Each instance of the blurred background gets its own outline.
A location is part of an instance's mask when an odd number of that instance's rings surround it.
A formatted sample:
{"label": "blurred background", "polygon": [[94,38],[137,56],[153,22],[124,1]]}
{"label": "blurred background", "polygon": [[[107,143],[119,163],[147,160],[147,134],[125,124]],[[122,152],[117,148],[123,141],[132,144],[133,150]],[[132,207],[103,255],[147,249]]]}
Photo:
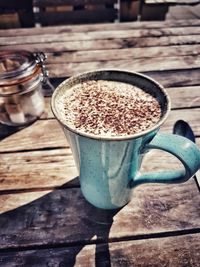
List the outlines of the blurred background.
{"label": "blurred background", "polygon": [[87,23],[112,22],[121,22],[143,20],[141,21],[150,20],[159,20],[182,19],[195,19],[200,17],[200,0],[56,0],[0,0],[0,29],[4,29],[26,27],[37,27],[53,25],[78,24]]}

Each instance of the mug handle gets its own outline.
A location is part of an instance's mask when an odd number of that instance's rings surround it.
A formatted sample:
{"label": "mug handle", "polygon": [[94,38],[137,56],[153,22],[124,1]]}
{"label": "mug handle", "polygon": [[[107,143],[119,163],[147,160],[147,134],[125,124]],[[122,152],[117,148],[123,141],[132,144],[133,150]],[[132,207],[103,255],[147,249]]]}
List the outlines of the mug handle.
{"label": "mug handle", "polygon": [[133,187],[140,184],[147,183],[178,183],[185,182],[195,174],[200,167],[200,151],[196,145],[191,141],[184,137],[173,134],[157,133],[157,134],[151,141],[151,142],[146,145],[144,149],[159,149],[170,153],[179,159],[184,166],[185,170],[171,171],[164,171],[144,173],[143,174],[139,172],[131,181],[130,186]]}

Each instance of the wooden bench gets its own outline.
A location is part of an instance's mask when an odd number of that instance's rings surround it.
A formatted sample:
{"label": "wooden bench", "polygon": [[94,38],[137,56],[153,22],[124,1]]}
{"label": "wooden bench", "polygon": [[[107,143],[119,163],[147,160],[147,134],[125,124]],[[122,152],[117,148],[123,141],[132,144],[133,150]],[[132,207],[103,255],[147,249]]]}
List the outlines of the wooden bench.
{"label": "wooden bench", "polygon": [[0,0],[0,28],[10,28],[29,27],[33,27],[37,24],[40,24],[41,26],[75,24],[88,23],[109,22],[113,22],[119,19],[119,9],[118,0],[56,0],[58,1],[50,0]]}
{"label": "wooden bench", "polygon": [[108,22],[112,22],[118,19],[118,10],[116,6],[118,2],[117,0],[75,0],[77,1],[71,0],[57,0],[59,1],[51,0],[34,0],[34,6],[39,10],[35,15],[36,23],[40,23],[43,26],[51,25],[72,24],[89,23]]}
{"label": "wooden bench", "polygon": [[12,28],[21,27],[32,27],[34,26],[34,22],[33,5],[32,0],[0,0],[0,27],[5,28],[14,27]]}

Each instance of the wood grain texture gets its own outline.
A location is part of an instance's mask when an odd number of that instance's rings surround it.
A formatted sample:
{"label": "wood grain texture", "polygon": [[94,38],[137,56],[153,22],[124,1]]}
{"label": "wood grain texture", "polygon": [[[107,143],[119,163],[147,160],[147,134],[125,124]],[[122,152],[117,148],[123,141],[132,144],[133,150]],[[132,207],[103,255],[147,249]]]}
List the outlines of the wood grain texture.
{"label": "wood grain texture", "polygon": [[52,64],[76,62],[87,62],[96,61],[125,60],[142,58],[169,57],[173,57],[180,56],[178,57],[187,56],[196,56],[196,57],[200,56],[200,45],[182,45],[184,46],[178,45],[180,46],[158,47],[152,47],[134,48],[114,49],[110,49],[86,51],[67,52],[53,53],[47,53],[48,60],[48,64]]}
{"label": "wood grain texture", "polygon": [[[171,87],[178,87],[195,86],[199,86],[200,83],[199,68],[194,68],[196,69],[187,69],[171,70],[153,71],[141,72],[144,74],[149,76],[157,81],[161,84],[166,88]],[[64,77],[51,77],[50,79],[53,85],[57,86],[68,77],[66,76],[62,76]]]}
{"label": "wood grain texture", "polygon": [[[1,209],[0,222],[0,248],[13,248],[49,245],[73,245],[90,243],[98,240],[102,242],[112,241],[131,237],[132,239],[146,235],[152,235],[192,229],[200,230],[200,223],[199,219],[200,211],[200,194],[193,180],[186,183],[177,185],[163,185],[151,184],[139,186],[134,190],[132,201],[119,211],[110,211],[100,210],[95,208],[85,201],[79,188],[73,188],[62,190],[47,191],[42,197],[40,196],[33,201],[35,194],[34,192],[17,194],[0,195],[0,205]],[[26,198],[27,204],[23,203]],[[6,212],[5,207],[10,210]]]}
{"label": "wood grain texture", "polygon": [[172,109],[177,108],[175,109],[182,108],[189,108],[200,107],[200,86],[195,86],[193,87],[181,87],[167,88],[166,90],[169,95],[171,99]]}
{"label": "wood grain texture", "polygon": [[[57,148],[60,147],[66,147],[67,145],[66,139],[58,123],[54,119],[52,120],[39,120],[30,126],[12,135],[1,141],[0,146],[0,152],[11,151],[23,150],[46,149],[50,149],[56,146]],[[28,144],[29,140],[31,142]]]}
{"label": "wood grain texture", "polygon": [[189,20],[168,20],[163,22],[161,21],[151,21],[151,23],[144,21],[139,22],[135,21],[131,23],[132,22],[114,23],[89,24],[85,25],[73,25],[57,26],[51,26],[43,28],[43,27],[40,28],[36,27],[31,29],[31,32],[27,29],[23,29],[19,28],[14,31],[12,29],[0,30],[0,37],[17,36],[41,35],[46,34],[55,34],[75,32],[81,32],[86,31],[84,32],[93,31],[105,31],[116,30],[114,31],[122,30],[126,30],[145,29],[143,28],[150,29],[157,29],[183,27],[187,30],[187,28],[200,26],[200,22],[196,19],[197,20],[191,19],[193,20],[187,19]]}
{"label": "wood grain texture", "polygon": [[200,261],[199,246],[199,242],[200,234],[196,235],[191,235],[180,237],[174,237],[158,239],[143,240],[134,242],[133,241],[127,242],[123,242],[119,244],[115,243],[110,248],[110,259],[114,266],[132,266],[136,267],[147,266],[161,267],[159,266],[174,267],[186,266],[197,267]]}
{"label": "wood grain texture", "polygon": [[185,69],[161,71],[148,71],[144,73],[148,75],[151,77],[162,84],[165,87],[179,87],[195,85],[199,86],[200,83],[199,68],[195,68],[197,69]]}
{"label": "wood grain texture", "polygon": [[[196,69],[187,69],[171,70],[153,71],[141,72],[144,74],[149,76],[154,79],[161,84],[166,88],[171,87],[178,87],[195,86],[199,86],[200,82],[199,68],[194,68]],[[66,76],[61,76],[63,77],[52,77],[50,78],[51,82],[55,85],[55,87],[59,85],[62,81],[69,77]]]}
{"label": "wood grain texture", "polygon": [[132,22],[114,23],[89,24],[85,25],[73,25],[55,26],[51,26],[43,28],[38,28],[38,27],[31,29],[31,33],[28,29],[23,29],[19,28],[14,31],[11,29],[5,29],[7,30],[1,29],[0,32],[0,36],[17,36],[15,35],[21,36],[25,35],[25,36],[41,34],[47,33],[54,34],[59,34],[65,32],[67,33],[70,32],[97,31],[102,30],[107,31],[113,30],[117,31],[119,30],[142,29],[146,28],[147,29],[157,29],[182,27],[186,28],[191,27],[196,27],[200,26],[200,23],[198,19],[194,20],[195,19],[186,19],[188,20],[180,19],[182,20],[177,20],[171,21],[173,20],[161,21],[151,21],[151,23],[144,21],[137,22],[137,21]]}
{"label": "wood grain texture", "polygon": [[109,40],[115,38],[134,38],[149,37],[153,37],[157,38],[167,36],[167,37],[172,36],[176,36],[176,39],[180,39],[184,36],[187,35],[191,36],[195,35],[199,36],[200,32],[200,27],[191,27],[186,28],[182,27],[178,27],[176,28],[152,29],[120,30],[120,28],[117,32],[114,30],[110,30],[79,32],[74,32],[66,33],[64,32],[59,34],[54,34],[32,35],[28,38],[24,38],[24,36],[20,36],[0,37],[0,42],[1,46],[5,45],[27,44],[46,43],[57,42],[59,39],[59,42],[64,41],[71,41],[92,40],[107,39]]}
{"label": "wood grain texture", "polygon": [[[29,50],[33,52],[43,51],[47,53],[54,53],[54,56],[57,56],[66,51],[70,52],[79,50],[82,51],[102,50],[109,49],[131,48],[152,47],[161,46],[168,47],[166,46],[189,45],[194,45],[200,43],[200,35],[185,35],[180,37],[175,36],[159,37],[160,38],[152,37],[145,37],[139,38],[135,37],[125,38],[118,38],[116,37],[109,39],[81,40],[71,41],[59,41],[58,37],[57,40],[52,43],[50,42],[45,43],[37,41],[34,44],[30,43],[15,43],[15,49],[19,50],[22,49]],[[10,45],[6,43],[2,47],[0,43],[0,50],[8,50],[13,48],[12,41]]]}
{"label": "wood grain texture", "polygon": [[[68,182],[73,180],[78,175],[71,152],[69,148],[64,149],[60,149],[40,151],[29,152],[10,154],[6,154],[0,155],[1,160],[0,167],[0,182],[1,184],[0,191],[13,189],[11,190],[23,189],[28,190],[59,187]],[[68,186],[74,186],[78,185],[77,179],[73,182],[68,184]]]}
{"label": "wood grain texture", "polygon": [[44,266],[92,267],[95,266],[114,266],[119,267],[123,266],[130,267],[142,267],[151,266],[158,267],[162,266],[169,267],[177,267],[184,266],[197,267],[199,266],[200,258],[199,250],[200,250],[199,242],[200,234],[191,235],[171,237],[142,240],[131,241],[103,244],[69,247],[57,248],[53,250],[51,249],[47,249],[33,250],[9,253],[0,253],[0,259],[4,267],[29,266],[35,267]]}
{"label": "wood grain texture", "polygon": [[120,60],[120,59],[105,61],[93,61],[89,62],[71,63],[71,62],[67,64],[63,63],[57,64],[52,63],[47,65],[47,67],[52,77],[57,77],[61,76],[62,77],[76,75],[82,72],[91,71],[95,69],[110,69],[114,68],[140,72],[154,71],[171,70],[187,69],[200,68],[200,61],[198,57],[190,56],[184,56],[180,57],[165,57],[147,58],[143,58],[131,60],[132,59],[126,60]]}

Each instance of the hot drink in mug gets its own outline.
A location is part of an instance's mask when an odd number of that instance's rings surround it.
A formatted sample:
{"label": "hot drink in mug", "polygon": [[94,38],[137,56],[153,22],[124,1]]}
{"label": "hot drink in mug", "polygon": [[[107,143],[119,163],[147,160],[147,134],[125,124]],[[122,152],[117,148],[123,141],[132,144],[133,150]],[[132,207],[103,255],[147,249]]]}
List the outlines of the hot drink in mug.
{"label": "hot drink in mug", "polygon": [[[89,202],[98,208],[111,209],[122,207],[130,201],[134,187],[142,183],[151,182],[178,183],[186,181],[193,176],[200,166],[200,152],[197,146],[184,137],[159,132],[160,127],[166,119],[170,111],[170,98],[160,84],[146,76],[138,73],[118,70],[97,70],[72,77],[61,83],[55,91],[52,98],[52,110],[55,116],[60,123],[69,142],[79,174],[82,193]],[[155,148],[170,152],[183,163],[183,170],[148,173],[140,173],[140,168],[143,156],[148,150]]]}

